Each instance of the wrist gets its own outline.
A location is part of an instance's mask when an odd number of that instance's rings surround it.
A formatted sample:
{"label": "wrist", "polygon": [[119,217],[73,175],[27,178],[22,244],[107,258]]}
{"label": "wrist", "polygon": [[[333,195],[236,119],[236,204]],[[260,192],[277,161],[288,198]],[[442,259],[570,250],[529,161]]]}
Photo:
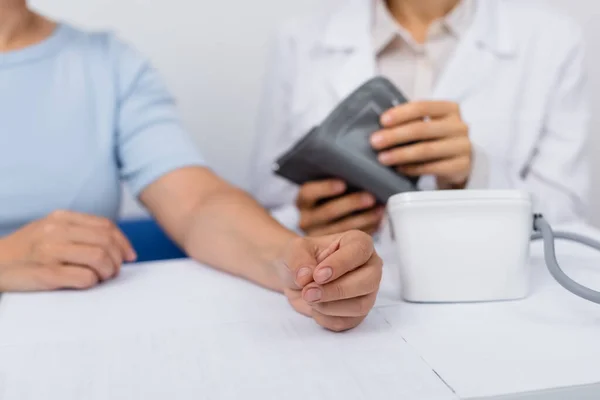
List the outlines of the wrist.
{"label": "wrist", "polygon": [[284,255],[291,242],[299,237],[299,235],[289,230],[285,229],[278,236],[271,245],[266,248],[264,252],[264,276],[263,281],[265,286],[272,290],[279,292],[283,292],[284,286],[280,272],[281,264]]}

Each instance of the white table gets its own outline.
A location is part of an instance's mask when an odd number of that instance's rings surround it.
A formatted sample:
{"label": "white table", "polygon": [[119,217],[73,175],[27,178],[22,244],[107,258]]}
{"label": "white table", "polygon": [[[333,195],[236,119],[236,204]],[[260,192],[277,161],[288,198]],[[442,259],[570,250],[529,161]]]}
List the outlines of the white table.
{"label": "white table", "polygon": [[[87,292],[73,292],[5,295],[0,302],[0,400],[57,399],[63,400],[254,399],[364,399],[443,400],[472,399],[517,400],[600,399],[600,307],[573,297],[553,282],[541,264],[539,245],[534,245],[532,260],[536,280],[533,296],[521,302],[463,305],[418,305],[399,302],[399,291],[393,268],[388,266],[378,305],[362,326],[351,332],[337,335],[318,328],[312,321],[293,313],[282,297],[186,260],[127,267],[119,279]],[[600,290],[600,255],[574,246],[560,245],[559,253],[570,274]]]}

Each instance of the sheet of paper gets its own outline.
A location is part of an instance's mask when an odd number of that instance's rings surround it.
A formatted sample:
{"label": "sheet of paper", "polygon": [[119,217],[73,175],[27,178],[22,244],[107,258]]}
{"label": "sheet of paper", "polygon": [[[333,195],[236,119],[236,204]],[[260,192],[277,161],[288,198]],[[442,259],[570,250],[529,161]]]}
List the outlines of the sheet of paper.
{"label": "sheet of paper", "polygon": [[0,303],[0,400],[69,400],[240,399],[393,399],[456,400],[455,396],[379,311],[374,311],[361,327],[351,332],[336,334],[321,329],[312,321],[293,312],[281,296],[186,261],[172,263],[140,265],[127,268],[118,280],[88,292],[70,292],[5,296]]}
{"label": "sheet of paper", "polygon": [[[461,398],[477,398],[596,383],[600,382],[600,306],[575,297],[557,284],[549,274],[542,260],[541,243],[532,247],[532,263],[535,283],[531,297],[523,301],[487,304],[457,305],[405,305],[379,310],[400,331],[409,343]],[[559,243],[558,248],[559,260],[568,274],[582,283],[600,291],[600,254],[578,246]]]}

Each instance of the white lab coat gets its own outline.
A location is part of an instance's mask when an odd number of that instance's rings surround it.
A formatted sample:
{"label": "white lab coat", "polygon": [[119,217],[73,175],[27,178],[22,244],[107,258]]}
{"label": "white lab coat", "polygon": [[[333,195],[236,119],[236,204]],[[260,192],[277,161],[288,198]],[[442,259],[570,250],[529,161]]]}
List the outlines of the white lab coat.
{"label": "white lab coat", "polygon": [[[578,26],[554,10],[527,0],[479,0],[474,23],[461,42],[438,82],[432,98],[455,101],[460,104],[463,118],[470,127],[470,136],[475,148],[473,173],[468,188],[523,189],[531,193],[537,212],[543,213],[554,224],[579,221],[586,217],[588,197],[588,162],[586,144],[589,118],[582,33]],[[286,23],[279,33],[268,66],[249,178],[253,194],[281,222],[291,228],[297,228],[298,213],[294,205],[298,188],[271,173],[274,160],[327,115],[340,101],[363,82],[377,74],[370,28],[373,7],[370,0],[345,0],[319,15]]]}

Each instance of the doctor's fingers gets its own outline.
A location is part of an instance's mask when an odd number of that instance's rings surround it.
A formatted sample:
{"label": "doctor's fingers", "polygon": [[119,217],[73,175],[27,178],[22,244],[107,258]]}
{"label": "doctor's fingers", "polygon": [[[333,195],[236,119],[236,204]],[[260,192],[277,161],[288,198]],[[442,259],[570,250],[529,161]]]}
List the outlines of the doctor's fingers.
{"label": "doctor's fingers", "polygon": [[417,101],[404,104],[393,108],[383,113],[380,119],[381,124],[385,127],[391,127],[426,118],[435,119],[453,115],[460,118],[460,107],[457,103],[446,101]]}
{"label": "doctor's fingers", "polygon": [[310,236],[321,236],[345,232],[351,230],[360,230],[370,235],[377,231],[382,221],[385,211],[384,207],[380,207],[355,215],[349,216],[339,221],[321,226],[319,226],[310,231]]}
{"label": "doctor's fingers", "polygon": [[[323,225],[329,224],[355,212],[368,209],[375,205],[376,200],[371,194],[364,193],[355,193],[331,200],[320,206],[302,213],[300,221],[300,227],[305,230]],[[332,233],[340,233],[338,232],[329,232]]]}
{"label": "doctor's fingers", "polygon": [[302,209],[305,208],[312,208],[320,200],[343,194],[346,189],[346,185],[343,181],[335,180],[323,180],[321,181],[315,181],[304,184],[300,189],[297,199],[297,206]]}
{"label": "doctor's fingers", "polygon": [[371,144],[375,150],[383,150],[395,146],[423,141],[427,141],[452,136],[468,136],[469,132],[469,127],[461,120],[457,118],[447,118],[443,119],[438,119],[427,121],[416,121],[377,132],[371,136]]}
{"label": "doctor's fingers", "polygon": [[401,166],[397,168],[400,173],[410,176],[416,176],[431,175],[439,177],[468,176],[472,166],[471,157],[465,156],[460,157],[443,160],[427,163]]}
{"label": "doctor's fingers", "polygon": [[97,275],[89,269],[76,266],[56,265],[44,265],[23,264],[19,265],[0,266],[0,292],[18,292],[49,291],[67,289],[73,289],[82,290],[90,288],[98,284],[99,281]]}
{"label": "doctor's fingers", "polygon": [[434,161],[465,156],[470,156],[472,151],[472,145],[470,139],[465,136],[457,136],[439,140],[427,141],[399,147],[380,153],[378,157],[381,163],[388,166],[414,164]]}

